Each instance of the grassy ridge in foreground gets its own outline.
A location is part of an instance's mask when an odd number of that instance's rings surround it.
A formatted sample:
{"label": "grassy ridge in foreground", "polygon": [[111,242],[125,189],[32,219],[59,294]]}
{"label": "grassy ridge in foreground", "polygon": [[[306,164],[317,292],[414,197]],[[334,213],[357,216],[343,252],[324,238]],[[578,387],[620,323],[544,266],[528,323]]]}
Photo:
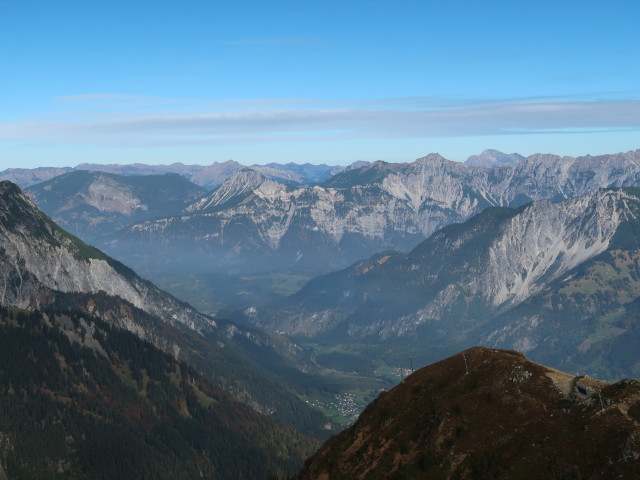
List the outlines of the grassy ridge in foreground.
{"label": "grassy ridge in foreground", "polygon": [[296,480],[359,480],[432,478],[437,479],[563,479],[640,478],[640,381],[624,380],[613,384],[588,378],[577,377],[528,361],[521,353],[476,347],[419,370],[389,392],[384,392],[371,403],[352,427],[333,437],[309,460]]}

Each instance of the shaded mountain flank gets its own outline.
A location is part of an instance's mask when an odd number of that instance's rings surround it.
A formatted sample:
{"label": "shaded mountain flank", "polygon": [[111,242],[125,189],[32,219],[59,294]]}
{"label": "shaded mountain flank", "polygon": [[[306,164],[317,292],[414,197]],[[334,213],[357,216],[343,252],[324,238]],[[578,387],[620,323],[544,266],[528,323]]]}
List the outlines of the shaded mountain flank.
{"label": "shaded mountain flank", "polygon": [[457,479],[570,479],[637,478],[640,474],[640,381],[631,379],[610,383],[586,377],[577,377],[527,360],[525,356],[516,352],[475,347],[417,371],[389,392],[383,392],[363,413],[353,426],[332,438],[308,461],[296,480]]}

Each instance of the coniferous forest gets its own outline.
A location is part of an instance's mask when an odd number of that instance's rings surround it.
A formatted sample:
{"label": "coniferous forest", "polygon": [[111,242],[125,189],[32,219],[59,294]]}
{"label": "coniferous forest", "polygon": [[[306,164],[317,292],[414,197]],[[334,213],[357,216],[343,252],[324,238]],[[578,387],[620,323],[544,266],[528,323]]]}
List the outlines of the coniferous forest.
{"label": "coniferous forest", "polygon": [[98,319],[70,312],[36,312],[0,307],[0,474],[12,479],[115,479],[236,478],[263,478],[289,475],[318,446],[316,442],[233,400],[229,394],[213,387],[190,366],[178,362],[152,345],[123,330],[112,328]]}

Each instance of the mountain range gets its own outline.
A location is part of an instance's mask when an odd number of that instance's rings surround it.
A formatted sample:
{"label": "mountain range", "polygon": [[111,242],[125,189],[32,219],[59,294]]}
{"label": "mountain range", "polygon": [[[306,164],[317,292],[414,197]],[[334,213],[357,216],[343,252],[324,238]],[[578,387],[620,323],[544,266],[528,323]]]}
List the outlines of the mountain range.
{"label": "mountain range", "polygon": [[[23,188],[31,186],[72,171],[87,171],[102,172],[128,176],[163,175],[169,173],[179,174],[196,184],[209,190],[214,189],[234,173],[244,168],[251,168],[271,178],[298,184],[317,184],[344,170],[363,167],[370,162],[357,161],[347,167],[308,163],[300,164],[291,162],[287,164],[271,163],[263,165],[253,165],[248,167],[232,160],[217,162],[210,165],[188,165],[177,162],[169,165],[152,165],[139,163],[131,164],[102,164],[82,163],[74,167],[42,167],[30,169],[20,168],[10,168],[0,172],[0,181],[9,180]],[[507,154],[494,150],[485,150],[481,154],[470,156],[465,163],[476,166],[491,167],[517,163],[525,158],[517,153]]]}
{"label": "mountain range", "polygon": [[[357,161],[348,166],[332,166],[323,164],[297,163],[290,162],[286,164],[274,163],[246,166],[232,160],[216,162],[210,165],[190,165],[177,162],[169,165],[154,165],[138,163],[132,164],[102,164],[82,163],[74,167],[41,167],[29,169],[23,168],[10,168],[0,172],[0,181],[9,180],[23,188],[28,187],[60,175],[74,171],[94,171],[129,176],[161,175],[169,173],[180,174],[194,183],[209,190],[214,189],[234,173],[244,168],[250,168],[260,172],[266,176],[288,182],[300,184],[315,184],[320,183],[341,171],[360,167],[370,164],[365,161]],[[476,166],[491,167],[514,164],[525,158],[517,153],[507,154],[490,148],[477,155],[470,156],[465,163]]]}
{"label": "mountain range", "polygon": [[272,163],[265,165],[259,165],[245,166],[237,162],[230,160],[223,162],[216,162],[210,165],[187,165],[180,163],[176,163],[168,165],[128,164],[99,164],[83,163],[73,167],[41,167],[33,169],[11,168],[0,172],[0,181],[9,180],[23,188],[29,187],[63,174],[71,172],[84,171],[108,173],[125,176],[140,176],[178,174],[195,184],[208,190],[214,189],[235,172],[247,168],[253,169],[260,172],[266,176],[286,182],[301,184],[318,183],[328,178],[339,171],[357,166],[361,166],[368,162],[358,162],[348,167],[291,163],[287,164]]}
{"label": "mountain range", "polygon": [[244,321],[258,327],[309,341],[333,344],[354,344],[377,356],[414,355],[419,365],[427,363],[466,346],[477,344],[510,348],[525,352],[538,361],[575,371],[590,371],[606,378],[640,374],[632,345],[638,342],[637,306],[640,301],[640,191],[636,188],[600,189],[560,202],[544,200],[516,208],[490,208],[465,222],[444,227],[406,254],[392,251],[382,252],[342,270],[316,278],[295,294],[265,306],[249,307],[244,310]]}
{"label": "mountain range", "polygon": [[[485,168],[449,161],[435,153],[407,164],[378,162],[338,173],[320,185],[297,186],[280,182],[252,170],[241,170],[231,176],[216,190],[187,206],[180,215],[138,222],[115,234],[101,247],[168,288],[189,275],[199,275],[193,283],[204,285],[203,292],[197,288],[178,292],[185,298],[209,312],[221,310],[219,299],[205,298],[204,291],[224,290],[225,284],[249,294],[234,299],[232,293],[225,290],[222,296],[239,307],[265,289],[272,293],[263,296],[264,301],[281,295],[268,277],[277,273],[304,280],[348,265],[360,259],[386,249],[408,251],[441,227],[469,219],[490,206],[517,207],[532,201],[548,198],[555,201],[581,195],[600,187],[640,185],[640,150],[612,155],[574,158],[535,154],[514,165]],[[222,278],[236,271],[237,277]]]}

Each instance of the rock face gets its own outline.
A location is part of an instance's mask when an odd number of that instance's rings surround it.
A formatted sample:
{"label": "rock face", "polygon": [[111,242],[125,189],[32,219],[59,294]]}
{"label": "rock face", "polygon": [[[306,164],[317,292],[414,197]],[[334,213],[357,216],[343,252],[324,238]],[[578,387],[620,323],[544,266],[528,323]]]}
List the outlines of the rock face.
{"label": "rock face", "polygon": [[37,208],[35,204],[12,183],[6,181],[0,183],[0,280],[2,286],[0,293],[0,304],[27,307],[38,303],[38,294],[46,289],[67,293],[75,292],[92,293],[103,292],[110,296],[119,297],[145,312],[159,317],[169,325],[183,324],[197,331],[215,324],[213,320],[201,314],[140,278],[131,270],[62,230]]}
{"label": "rock face", "polygon": [[321,480],[401,478],[520,479],[547,478],[637,478],[640,474],[640,380],[624,380],[614,384],[570,375],[529,361],[521,354],[511,351],[473,348],[416,372],[391,391],[382,393],[363,413],[355,425],[329,440],[306,464],[296,480]]}
{"label": "rock face", "polygon": [[[630,350],[624,343],[637,336],[633,301],[640,296],[639,269],[640,255],[636,232],[640,231],[640,190],[633,188],[597,190],[582,196],[556,203],[546,200],[515,209],[505,208],[488,209],[465,223],[452,225],[437,232],[409,253],[386,252],[357,263],[350,268],[314,279],[296,294],[267,306],[247,309],[245,320],[259,327],[291,335],[343,343],[381,344],[385,342],[411,344],[418,350],[430,350],[430,356],[473,343],[520,348],[548,363],[582,369],[587,365],[606,376],[636,373],[634,362],[621,353]],[[593,358],[606,359],[596,365]]]}
{"label": "rock face", "polygon": [[[396,243],[402,243],[402,238],[411,238],[410,244],[421,234],[411,223],[412,208],[389,193],[380,189],[356,188],[346,190],[316,186],[296,188],[270,179],[255,171],[243,170],[233,175],[215,191],[187,207],[183,215],[165,219],[153,220],[130,226],[121,237],[130,240],[137,238],[162,242],[188,242],[215,250],[232,251],[239,249],[247,252],[284,253],[291,263],[302,260],[306,252],[323,252],[335,248],[350,260],[361,257],[363,250],[369,252],[388,247],[387,241],[393,238]],[[392,218],[397,225],[403,224],[406,228],[387,228]]]}
{"label": "rock face", "polygon": [[182,323],[197,331],[214,324],[213,320],[201,314],[140,278],[131,270],[62,230],[39,210],[34,203],[13,184],[6,181],[0,183],[0,264],[0,279],[2,286],[0,293],[0,304],[27,307],[38,301],[38,292],[48,289],[64,292],[104,293],[122,298],[141,310],[159,317],[169,324]]}

